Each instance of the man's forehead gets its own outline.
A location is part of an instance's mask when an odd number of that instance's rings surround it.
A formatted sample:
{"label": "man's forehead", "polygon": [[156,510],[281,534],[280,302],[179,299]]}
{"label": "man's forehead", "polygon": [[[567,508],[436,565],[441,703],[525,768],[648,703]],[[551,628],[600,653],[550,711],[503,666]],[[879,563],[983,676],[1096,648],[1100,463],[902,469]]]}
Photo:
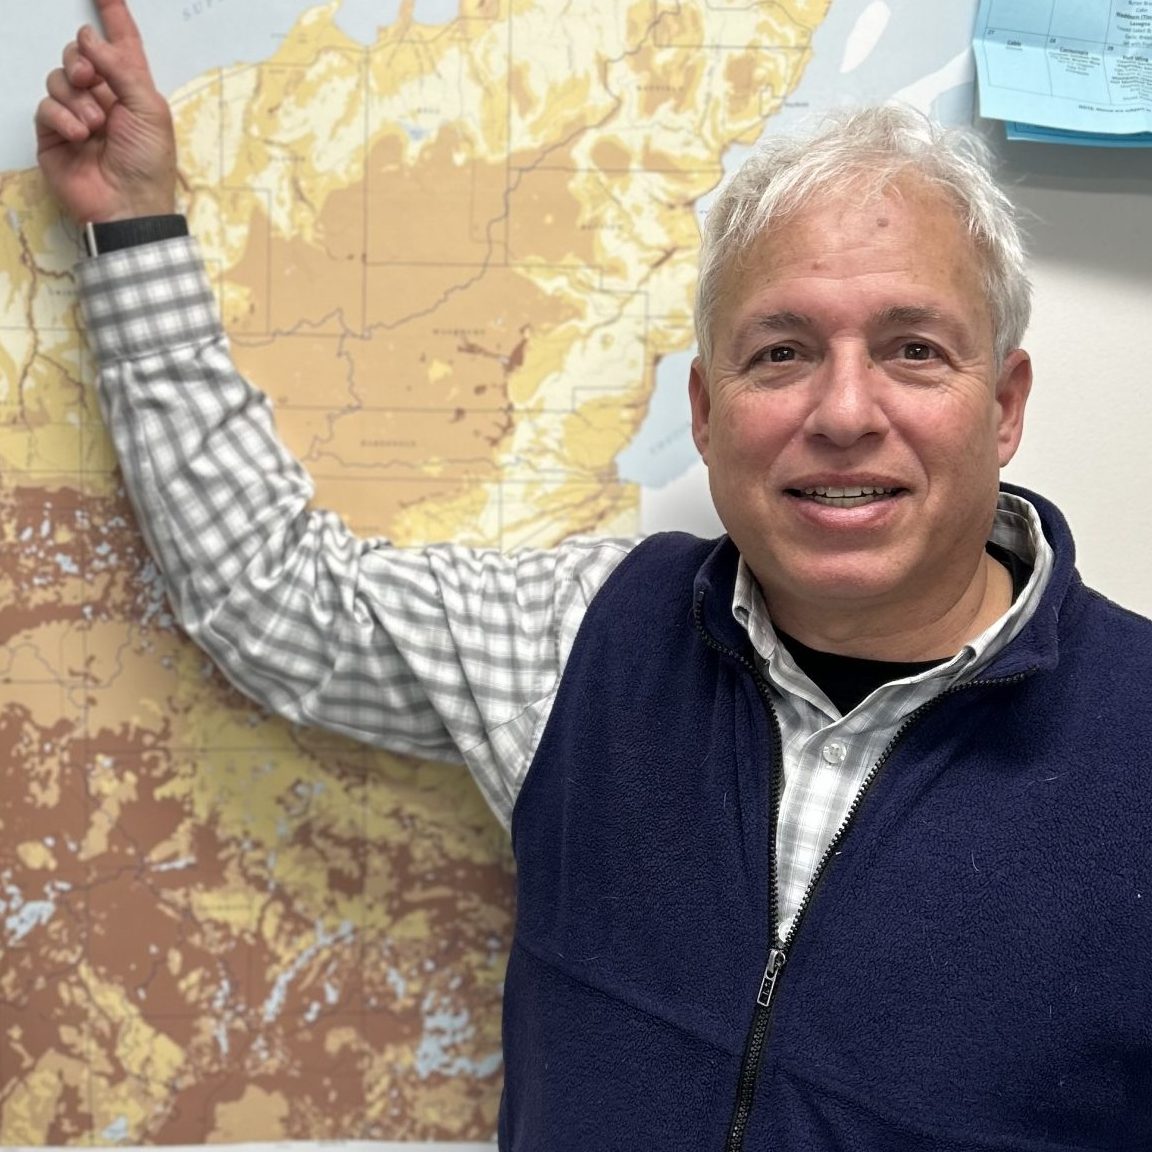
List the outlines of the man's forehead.
{"label": "man's forehead", "polygon": [[[918,181],[893,184],[860,200],[845,193],[829,193],[778,216],[747,245],[735,252],[720,281],[723,306],[730,309],[775,282],[778,273],[786,277],[801,273],[830,274],[840,255],[859,249],[853,261],[866,273],[874,263],[879,273],[888,261],[908,268],[910,285],[935,278],[938,283],[949,281],[984,298],[985,256],[967,226],[954,199],[939,188]],[[892,306],[920,306],[925,302],[914,297],[890,301]]]}
{"label": "man's forehead", "polygon": [[736,271],[747,270],[772,260],[775,253],[817,244],[826,239],[829,228],[864,234],[902,223],[951,235],[957,242],[957,255],[964,260],[979,260],[980,254],[956,199],[944,189],[919,177],[906,176],[881,184],[863,182],[859,190],[836,188],[807,197],[801,203],[785,207],[735,255]]}
{"label": "man's forehead", "polygon": [[985,261],[952,196],[921,181],[894,185],[856,201],[845,193],[824,196],[778,218],[739,254],[722,284],[716,315],[716,335],[738,343],[779,333],[822,330],[845,325],[879,334],[891,328],[931,330],[965,347],[993,338],[993,318],[985,276]]}

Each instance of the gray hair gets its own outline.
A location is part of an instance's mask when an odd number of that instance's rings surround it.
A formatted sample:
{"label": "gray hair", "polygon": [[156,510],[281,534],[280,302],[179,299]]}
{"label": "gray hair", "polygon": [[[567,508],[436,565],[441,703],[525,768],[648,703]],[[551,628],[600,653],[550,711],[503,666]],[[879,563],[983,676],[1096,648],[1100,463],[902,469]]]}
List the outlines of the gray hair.
{"label": "gray hair", "polygon": [[945,128],[919,113],[899,106],[883,106],[832,114],[812,136],[770,138],[761,144],[722,188],[703,225],[694,318],[700,358],[706,370],[712,353],[712,326],[727,275],[757,237],[808,203],[843,196],[856,203],[869,194],[878,194],[901,177],[909,174],[944,191],[952,200],[981,260],[984,289],[992,318],[994,346],[998,365],[1021,342],[1031,314],[1031,288],[1026,271],[1026,254],[1014,206],[992,177],[989,150],[973,131]]}

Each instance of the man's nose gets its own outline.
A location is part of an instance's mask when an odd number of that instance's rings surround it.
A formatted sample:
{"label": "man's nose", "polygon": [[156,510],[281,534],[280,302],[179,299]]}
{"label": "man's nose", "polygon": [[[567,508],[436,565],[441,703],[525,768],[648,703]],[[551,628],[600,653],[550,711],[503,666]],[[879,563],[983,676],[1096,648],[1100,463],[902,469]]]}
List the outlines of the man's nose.
{"label": "man's nose", "polygon": [[866,347],[851,345],[830,349],[810,381],[812,389],[811,404],[805,426],[810,435],[823,438],[840,447],[848,447],[868,435],[882,435],[889,426],[883,403],[884,375]]}

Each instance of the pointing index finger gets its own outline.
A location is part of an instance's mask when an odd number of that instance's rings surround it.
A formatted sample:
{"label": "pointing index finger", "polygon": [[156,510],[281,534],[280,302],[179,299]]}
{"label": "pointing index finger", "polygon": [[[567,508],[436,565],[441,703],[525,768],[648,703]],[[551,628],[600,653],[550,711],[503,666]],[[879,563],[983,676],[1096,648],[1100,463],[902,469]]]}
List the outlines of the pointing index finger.
{"label": "pointing index finger", "polygon": [[107,41],[114,43],[129,39],[140,40],[140,34],[134,19],[124,0],[95,0]]}

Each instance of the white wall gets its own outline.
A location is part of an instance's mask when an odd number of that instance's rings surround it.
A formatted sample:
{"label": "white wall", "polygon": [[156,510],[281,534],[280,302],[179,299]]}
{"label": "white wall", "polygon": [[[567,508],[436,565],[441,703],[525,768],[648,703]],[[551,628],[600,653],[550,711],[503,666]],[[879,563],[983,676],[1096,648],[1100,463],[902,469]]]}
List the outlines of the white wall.
{"label": "white wall", "polygon": [[1004,142],[998,125],[988,130],[1004,165],[1002,173],[1016,200],[1029,214],[1035,290],[1033,321],[1025,342],[1034,359],[1035,379],[1021,452],[1005,472],[1005,478],[1035,489],[1060,504],[1076,535],[1080,570],[1087,582],[1128,607],[1152,615],[1152,392],[1152,150],[1113,150]]}

